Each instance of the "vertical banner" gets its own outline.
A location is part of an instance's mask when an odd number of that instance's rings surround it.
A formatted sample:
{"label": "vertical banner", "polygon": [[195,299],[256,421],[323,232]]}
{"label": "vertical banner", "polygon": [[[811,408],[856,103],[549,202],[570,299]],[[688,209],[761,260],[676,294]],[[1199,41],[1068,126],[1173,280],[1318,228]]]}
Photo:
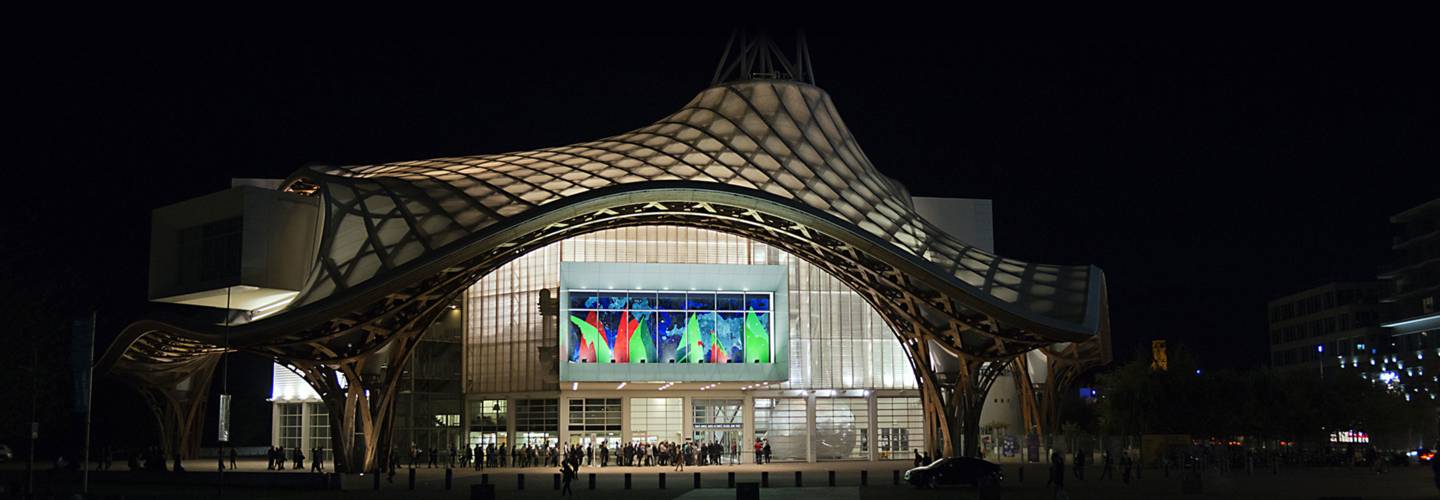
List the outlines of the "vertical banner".
{"label": "vertical banner", "polygon": [[92,358],[92,318],[75,319],[72,324],[71,353],[73,389],[72,394],[72,409],[74,413],[85,413],[88,409],[89,403],[88,399],[90,379],[90,365]]}
{"label": "vertical banner", "polygon": [[217,439],[220,443],[225,443],[229,442],[230,432],[230,420],[231,398],[231,394],[221,394],[219,402],[219,415],[217,429],[218,430]]}

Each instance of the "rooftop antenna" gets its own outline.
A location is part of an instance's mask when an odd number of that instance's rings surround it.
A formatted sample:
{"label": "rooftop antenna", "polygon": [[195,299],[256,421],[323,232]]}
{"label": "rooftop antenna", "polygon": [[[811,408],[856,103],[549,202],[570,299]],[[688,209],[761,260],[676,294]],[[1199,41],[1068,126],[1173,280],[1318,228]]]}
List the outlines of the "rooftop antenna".
{"label": "rooftop antenna", "polygon": [[742,27],[732,32],[712,79],[711,86],[729,82],[761,79],[797,81],[814,85],[815,80],[804,32],[797,30],[795,38],[795,51],[789,58],[785,53],[774,41],[764,34],[751,35]]}

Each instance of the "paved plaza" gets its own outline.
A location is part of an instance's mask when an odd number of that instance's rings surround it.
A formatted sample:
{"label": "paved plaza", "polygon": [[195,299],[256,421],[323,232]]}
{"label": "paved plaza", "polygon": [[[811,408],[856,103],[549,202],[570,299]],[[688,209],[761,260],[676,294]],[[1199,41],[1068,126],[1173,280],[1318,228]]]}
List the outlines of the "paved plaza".
{"label": "paved plaza", "polygon": [[[808,500],[892,500],[898,497],[918,499],[980,499],[979,491],[966,487],[919,490],[903,484],[894,485],[894,473],[908,468],[909,462],[878,462],[794,463],[758,465],[687,467],[683,473],[668,467],[582,467],[574,486],[574,499],[634,499],[639,494],[647,500],[718,500],[734,498],[734,490],[728,489],[730,472],[737,482],[761,482],[763,472],[768,472],[770,488],[761,488],[761,499]],[[316,479],[288,485],[229,487],[222,492],[213,482],[214,472],[199,472],[199,462],[191,462],[183,484],[176,484],[172,473],[143,478],[125,471],[94,474],[92,490],[101,496],[123,495],[127,498],[151,498],[342,499],[363,498],[466,499],[472,485],[485,481],[495,485],[497,500],[559,498],[552,468],[453,470],[451,490],[445,490],[445,469],[416,469],[416,490],[409,490],[409,468],[399,470],[392,481],[383,477],[377,492],[370,477],[349,479],[345,490],[319,489],[320,477],[300,472],[265,472],[263,461],[245,461],[238,476],[226,476],[232,480],[255,484],[255,476],[284,476],[288,479]],[[1200,494],[1182,494],[1180,473],[1166,478],[1161,470],[1146,470],[1142,478],[1125,485],[1121,480],[1098,480],[1099,469],[1088,469],[1085,482],[1067,476],[1066,491],[1074,499],[1309,499],[1321,498],[1432,499],[1438,497],[1428,467],[1400,467],[1379,476],[1364,468],[1292,468],[1250,475],[1241,472],[1205,474]],[[1047,485],[1045,465],[1026,465],[1022,478],[1019,466],[1005,465],[1006,478],[1000,490],[1001,499],[1046,499],[1054,497]],[[55,476],[47,492],[60,496],[78,486],[77,476]],[[795,472],[801,472],[801,486],[796,488]],[[829,486],[830,470],[835,472],[835,486]],[[16,478],[14,468],[7,468],[7,478]],[[696,473],[700,474],[700,488],[693,487]],[[626,473],[630,474],[630,489],[625,488]],[[666,485],[662,490],[659,483],[663,471]],[[594,490],[589,486],[594,473]],[[867,484],[862,486],[862,470]]]}

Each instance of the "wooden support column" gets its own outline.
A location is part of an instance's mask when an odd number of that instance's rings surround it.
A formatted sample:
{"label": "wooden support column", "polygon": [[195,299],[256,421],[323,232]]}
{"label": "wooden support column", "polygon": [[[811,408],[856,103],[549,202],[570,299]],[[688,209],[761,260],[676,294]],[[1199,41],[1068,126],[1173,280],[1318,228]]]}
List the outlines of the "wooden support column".
{"label": "wooden support column", "polygon": [[211,381],[220,356],[216,354],[201,357],[189,363],[182,369],[151,373],[149,377],[129,377],[128,381],[142,396],[150,408],[160,431],[161,447],[168,462],[177,452],[184,460],[198,457]]}

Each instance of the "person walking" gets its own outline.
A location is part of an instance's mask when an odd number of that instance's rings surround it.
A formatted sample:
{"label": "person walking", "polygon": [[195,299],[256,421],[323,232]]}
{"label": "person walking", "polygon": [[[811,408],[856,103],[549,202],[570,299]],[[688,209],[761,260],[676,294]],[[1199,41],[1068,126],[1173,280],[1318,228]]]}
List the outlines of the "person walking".
{"label": "person walking", "polygon": [[924,465],[922,461],[922,457],[918,449],[911,449],[914,455],[913,462],[913,466],[918,468]]}
{"label": "person walking", "polygon": [[229,449],[229,468],[233,470],[237,468],[237,452],[236,448],[232,445]]}
{"label": "person walking", "polygon": [[434,468],[439,466],[438,461],[439,454],[437,448],[432,446],[429,451],[428,456],[429,460],[428,461],[427,468]]}
{"label": "person walking", "polygon": [[392,483],[398,467],[398,451],[392,447],[389,454],[389,468],[387,478],[387,482]]}
{"label": "person walking", "polygon": [[1109,479],[1113,479],[1113,469],[1112,458],[1109,452],[1105,451],[1103,454],[1103,463],[1102,474],[1100,477],[1101,480]]}
{"label": "person walking", "polygon": [[1129,484],[1132,473],[1133,463],[1129,456],[1128,452],[1122,452],[1121,459],[1121,465],[1123,469],[1123,481],[1125,484]]}
{"label": "person walking", "polygon": [[763,454],[764,452],[764,460],[765,464],[771,463],[772,453],[772,448],[767,437],[764,441]]}
{"label": "person walking", "polygon": [[1056,492],[1063,490],[1063,486],[1065,475],[1063,454],[1058,451],[1054,451],[1051,456],[1051,460],[1049,478],[1047,482],[1047,486],[1053,485]]}
{"label": "person walking", "polygon": [[1075,477],[1079,480],[1083,481],[1085,458],[1086,455],[1084,451],[1078,448],[1074,454],[1073,463]]}
{"label": "person walking", "polygon": [[317,446],[312,448],[311,461],[311,472],[323,472],[323,449]]}
{"label": "person walking", "polygon": [[562,477],[562,496],[573,496],[572,483],[576,475],[576,470],[571,464],[569,460],[567,460],[561,464],[560,470]]}

